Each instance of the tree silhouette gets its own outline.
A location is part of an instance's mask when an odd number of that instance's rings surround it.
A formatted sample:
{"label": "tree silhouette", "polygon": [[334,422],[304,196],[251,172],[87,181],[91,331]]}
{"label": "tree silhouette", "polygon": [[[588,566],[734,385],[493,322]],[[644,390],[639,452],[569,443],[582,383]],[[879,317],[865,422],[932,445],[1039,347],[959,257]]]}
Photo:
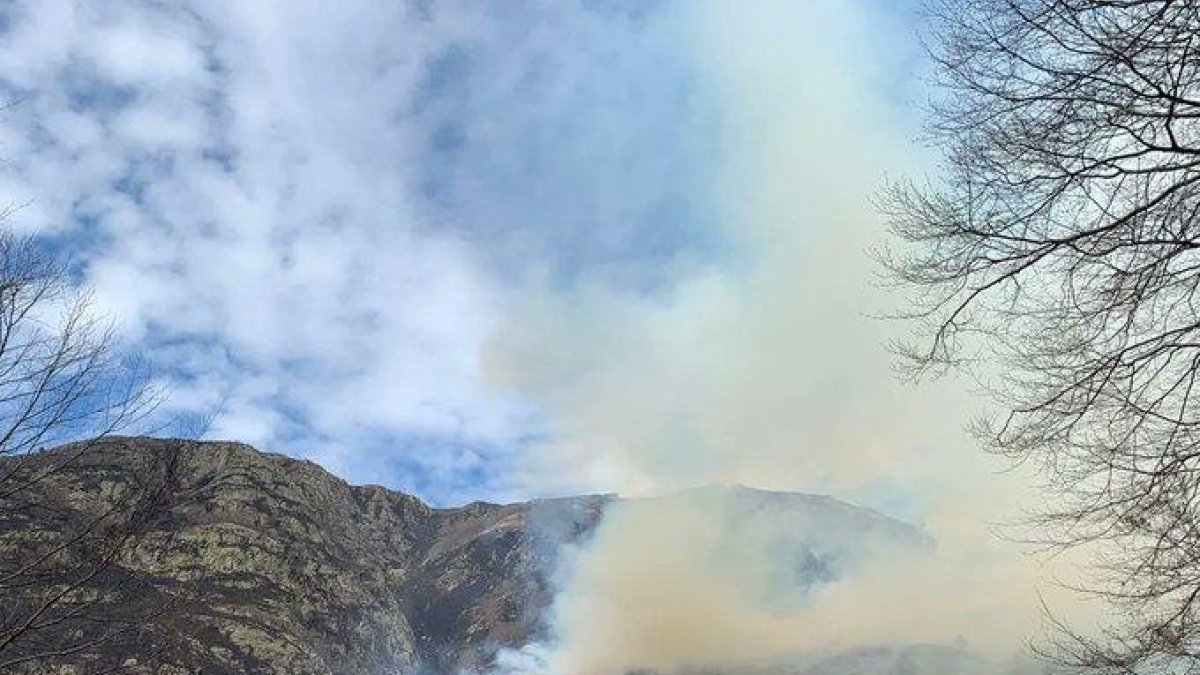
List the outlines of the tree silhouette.
{"label": "tree silhouette", "polygon": [[929,140],[945,151],[944,172],[930,185],[908,182],[893,186],[882,202],[901,245],[882,256],[895,278],[913,293],[914,303],[902,314],[916,322],[921,337],[899,348],[919,374],[962,365],[981,373],[1008,415],[977,427],[992,450],[1038,468],[1055,498],[1036,520],[1055,545],[1103,544],[1094,591],[1111,600],[1116,617],[1106,634],[1085,638],[1068,629],[1053,651],[1073,664],[1110,672],[1131,672],[1158,662],[1200,662],[1200,393],[1195,386],[1200,363],[1200,254],[1200,3],[1163,0],[947,0],[930,6],[931,42],[938,86],[930,111]]}

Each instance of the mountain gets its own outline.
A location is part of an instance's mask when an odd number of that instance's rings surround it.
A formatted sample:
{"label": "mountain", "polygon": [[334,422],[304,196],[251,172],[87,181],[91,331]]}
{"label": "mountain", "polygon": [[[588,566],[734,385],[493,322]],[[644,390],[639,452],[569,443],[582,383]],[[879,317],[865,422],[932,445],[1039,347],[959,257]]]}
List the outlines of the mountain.
{"label": "mountain", "polygon": [[[54,505],[35,518],[0,514],[0,564],[17,564],[35,539],[86,526],[128,487],[145,478],[153,457],[175,456],[162,514],[134,548],[118,560],[119,573],[130,578],[125,587],[140,589],[130,602],[165,608],[96,647],[68,654],[34,672],[91,673],[119,666],[128,672],[183,673],[450,673],[485,670],[499,647],[518,647],[542,638],[544,614],[552,599],[551,577],[562,544],[584,542],[617,498],[601,495],[505,504],[477,502],[456,508],[436,509],[412,496],[375,486],[351,486],[314,464],[228,442],[183,443],[151,438],[115,438],[90,451],[38,486],[38,499]],[[733,503],[735,515],[753,527],[758,514],[771,513],[773,523],[785,522],[799,580],[820,581],[848,562],[859,540],[880,538],[929,546],[919,530],[871,511],[824,497],[732,488],[709,488],[689,496]],[[65,450],[40,454],[35,461],[48,462]]]}

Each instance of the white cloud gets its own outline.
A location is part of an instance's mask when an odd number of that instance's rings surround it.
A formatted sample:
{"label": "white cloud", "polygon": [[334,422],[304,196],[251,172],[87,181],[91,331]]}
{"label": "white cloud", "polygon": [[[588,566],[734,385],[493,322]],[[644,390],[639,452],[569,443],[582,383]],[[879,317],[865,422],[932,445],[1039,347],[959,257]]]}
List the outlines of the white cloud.
{"label": "white cloud", "polygon": [[[453,481],[475,481],[483,493],[517,486],[506,467],[539,422],[521,395],[494,388],[482,366],[482,352],[518,290],[513,282],[547,269],[573,273],[587,263],[623,266],[667,215],[680,222],[652,253],[661,257],[689,244],[685,201],[695,124],[681,116],[699,105],[672,46],[671,24],[639,11],[539,1],[505,11],[477,2],[415,3],[197,0],[178,3],[21,0],[3,7],[0,91],[18,101],[0,126],[9,165],[0,169],[0,197],[30,204],[11,223],[59,237],[97,288],[99,305],[122,324],[128,343],[167,367],[177,410],[219,411],[212,433],[238,436],[280,451],[330,458],[351,479],[393,483],[396,461]],[[403,440],[429,439],[429,452],[401,448]],[[181,345],[198,345],[182,359]]]}
{"label": "white cloud", "polygon": [[193,82],[203,78],[206,67],[204,54],[191,40],[193,36],[173,34],[180,24],[172,22],[157,27],[133,21],[88,27],[95,30],[89,34],[89,44],[84,49],[93,66],[107,79],[118,85],[142,88],[182,81]]}
{"label": "white cloud", "polygon": [[[303,440],[281,449],[290,410],[311,434],[353,444],[360,429],[453,436],[466,442],[503,443],[519,431],[508,421],[518,406],[488,391],[475,366],[479,347],[503,302],[468,246],[418,220],[410,191],[415,132],[396,118],[424,75],[425,40],[402,10],[366,1],[332,13],[324,3],[199,3],[173,8],[135,2],[89,5],[38,1],[11,7],[5,45],[0,48],[0,75],[22,102],[8,116],[20,142],[7,150],[13,164],[5,174],[5,196],[26,195],[38,208],[29,226],[60,233],[79,253],[102,308],[123,323],[127,338],[176,372],[174,408],[219,411],[211,431],[299,454],[311,449]],[[179,341],[208,345],[180,361]]]}

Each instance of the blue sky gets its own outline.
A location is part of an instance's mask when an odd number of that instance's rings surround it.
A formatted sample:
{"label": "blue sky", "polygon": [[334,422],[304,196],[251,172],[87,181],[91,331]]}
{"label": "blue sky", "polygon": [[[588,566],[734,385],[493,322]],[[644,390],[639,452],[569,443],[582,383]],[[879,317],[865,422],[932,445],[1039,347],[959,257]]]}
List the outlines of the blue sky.
{"label": "blue sky", "polygon": [[[987,405],[953,377],[906,387],[884,345],[905,327],[871,318],[896,307],[867,251],[885,240],[885,224],[871,200],[890,178],[936,176],[936,151],[917,144],[924,69],[910,0],[10,0],[0,7],[0,183],[0,204],[21,205],[7,225],[37,234],[68,257],[101,311],[118,323],[121,348],[150,362],[169,395],[162,414],[187,420],[212,416],[208,435],[313,460],[350,481],[404,489],[440,505],[598,491],[647,496],[712,483],[831,494],[920,524],[939,543],[927,558],[894,559],[837,593],[812,626],[867,645],[969,636],[1010,654],[1037,622],[1057,571],[994,536],[992,527],[1038,497],[1024,475],[980,451],[962,426]],[[720,649],[796,648],[797,627],[771,611],[750,613],[755,640],[717,644],[708,621],[686,636],[675,628],[696,616],[743,617],[747,606],[713,597],[728,575],[680,574],[713,533],[713,519],[666,521],[651,519],[585,551],[635,593],[584,593],[578,625],[603,628],[595,610],[616,602],[617,636],[633,626],[657,648],[661,627]],[[629,623],[624,599],[681,587],[679,616],[656,603],[648,624]],[[926,614],[919,626],[891,609],[917,606]],[[620,637],[600,655],[629,648]],[[738,575],[764,571],[737,561]]]}
{"label": "blue sky", "polygon": [[[215,415],[210,435],[316,460],[347,479],[409,489],[438,503],[584,489],[653,490],[706,481],[745,481],[783,488],[840,490],[904,513],[926,474],[895,480],[894,467],[928,444],[959,439],[944,423],[929,432],[908,424],[899,450],[857,430],[896,421],[853,416],[878,408],[924,420],[951,405],[935,395],[897,410],[878,347],[880,331],[856,323],[868,307],[856,283],[870,274],[862,252],[880,228],[862,202],[890,170],[910,168],[919,60],[908,6],[880,1],[762,2],[413,2],[17,0],[0,7],[0,96],[13,103],[0,120],[0,201],[24,204],[10,224],[43,235],[69,253],[102,309],[119,323],[125,347],[152,360],[171,392],[167,413]],[[829,273],[826,251],[853,256]]]}

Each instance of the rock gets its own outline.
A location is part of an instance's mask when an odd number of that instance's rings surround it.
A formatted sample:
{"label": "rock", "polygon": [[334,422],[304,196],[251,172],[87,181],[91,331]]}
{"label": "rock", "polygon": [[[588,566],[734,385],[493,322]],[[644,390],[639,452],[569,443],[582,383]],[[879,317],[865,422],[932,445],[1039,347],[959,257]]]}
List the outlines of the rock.
{"label": "rock", "polygon": [[[499,648],[522,646],[543,638],[543,616],[552,599],[551,577],[561,545],[586,540],[615,498],[599,495],[500,505],[478,502],[457,508],[437,509],[412,496],[375,486],[351,486],[312,463],[225,442],[184,443],[151,438],[113,438],[47,483],[39,498],[53,501],[59,519],[7,519],[0,528],[0,562],[20,559],[20,541],[86,521],[146,472],[147,457],[179,452],[167,508],[148,535],[119,560],[120,569],[141,584],[137,602],[163,609],[97,648],[38,663],[33,672],[96,672],[126,664],[125,672],[222,674],[227,673],[455,673],[485,670]],[[843,534],[876,532],[924,545],[918,530],[870,511],[822,497],[736,489],[735,501],[749,519],[761,508],[793,514],[799,525],[813,520],[815,514],[836,514]],[[817,580],[829,572],[826,561],[798,548],[803,573]],[[50,461],[58,450],[42,454],[37,461]]]}
{"label": "rock", "polygon": [[[530,530],[530,522],[560,510],[589,528],[599,517],[607,496],[503,505],[476,503],[459,508],[435,509],[414,497],[375,486],[353,487],[313,463],[261,452],[239,443],[206,442],[184,444],[177,488],[165,521],[119,563],[169,606],[134,633],[118,637],[94,653],[70,655],[64,664],[40,663],[41,673],[59,665],[86,665],[84,673],[129,663],[134,671],[156,663],[156,672],[251,673],[379,673],[454,672],[483,665],[500,645],[521,644],[532,638],[551,595],[546,575],[551,547]],[[84,522],[136,475],[148,453],[166,450],[172,441],[144,438],[113,438],[53,480],[48,492]],[[39,528],[66,526],[34,521],[24,523],[29,537]],[[54,450],[38,459],[50,461]]]}

